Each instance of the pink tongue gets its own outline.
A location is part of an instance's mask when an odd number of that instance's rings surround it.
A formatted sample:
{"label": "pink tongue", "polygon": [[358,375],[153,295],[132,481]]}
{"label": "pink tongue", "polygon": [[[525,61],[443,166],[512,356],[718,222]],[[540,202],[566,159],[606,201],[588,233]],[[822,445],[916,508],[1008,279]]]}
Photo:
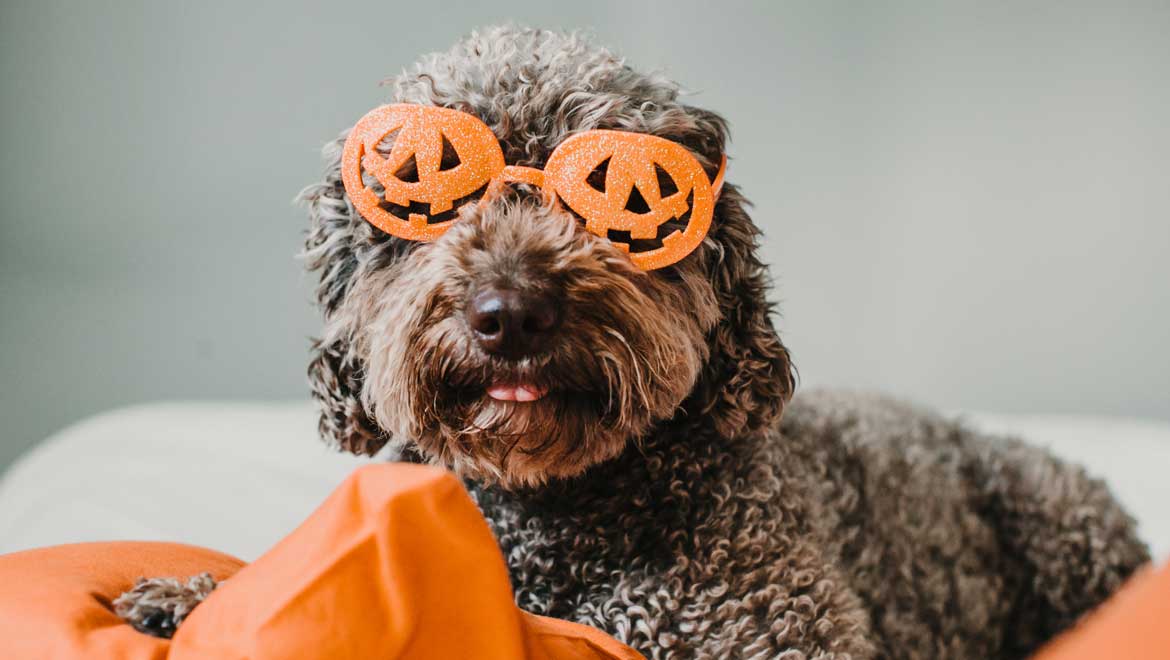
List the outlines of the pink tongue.
{"label": "pink tongue", "polygon": [[490,386],[487,392],[490,397],[497,400],[506,401],[528,402],[537,400],[543,397],[546,392],[531,385],[524,384],[516,385],[497,385]]}

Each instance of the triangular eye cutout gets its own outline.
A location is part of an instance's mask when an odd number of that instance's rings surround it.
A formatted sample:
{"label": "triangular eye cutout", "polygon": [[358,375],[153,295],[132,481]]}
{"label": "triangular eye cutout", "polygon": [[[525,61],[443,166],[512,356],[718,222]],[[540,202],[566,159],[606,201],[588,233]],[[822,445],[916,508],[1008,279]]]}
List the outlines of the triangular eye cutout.
{"label": "triangular eye cutout", "polygon": [[598,165],[586,178],[586,182],[596,191],[604,193],[606,189],[605,184],[610,158],[607,158]]}
{"label": "triangular eye cutout", "polygon": [[395,173],[395,177],[401,181],[407,183],[414,183],[419,182],[419,174],[416,159],[413,153],[408,160],[403,163]]}
{"label": "triangular eye cutout", "polygon": [[650,207],[636,185],[633,185],[630,195],[625,206],[625,210],[635,213],[643,214],[650,212]]}
{"label": "triangular eye cutout", "polygon": [[442,152],[439,170],[444,171],[451,170],[459,166],[461,162],[457,152],[445,135],[442,138]]}
{"label": "triangular eye cutout", "polygon": [[671,176],[659,165],[655,163],[655,170],[660,193],[660,197],[665,198],[677,193],[679,189]]}
{"label": "triangular eye cutout", "polygon": [[402,129],[395,129],[384,136],[375,146],[375,150],[384,157],[388,156],[391,152],[395,141],[400,133]]}

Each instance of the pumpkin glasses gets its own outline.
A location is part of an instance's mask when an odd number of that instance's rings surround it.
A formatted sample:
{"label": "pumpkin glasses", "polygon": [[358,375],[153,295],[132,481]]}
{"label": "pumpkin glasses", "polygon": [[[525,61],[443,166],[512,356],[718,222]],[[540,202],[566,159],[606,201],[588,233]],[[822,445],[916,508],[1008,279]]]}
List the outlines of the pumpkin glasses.
{"label": "pumpkin glasses", "polygon": [[[727,163],[724,157],[714,181],[710,181],[696,158],[682,145],[653,135],[611,130],[589,130],[569,136],[552,153],[543,169],[506,164],[500,144],[490,128],[473,115],[447,108],[409,104],[390,104],[372,110],[359,120],[343,145],[342,178],[347,195],[363,218],[386,233],[409,240],[431,241],[443,234],[455,222],[458,209],[464,204],[493,197],[508,181],[535,185],[584,221],[586,230],[615,243],[639,267],[649,271],[676,263],[698,247],[709,229]],[[382,186],[381,194],[364,184],[363,174],[369,174]]]}

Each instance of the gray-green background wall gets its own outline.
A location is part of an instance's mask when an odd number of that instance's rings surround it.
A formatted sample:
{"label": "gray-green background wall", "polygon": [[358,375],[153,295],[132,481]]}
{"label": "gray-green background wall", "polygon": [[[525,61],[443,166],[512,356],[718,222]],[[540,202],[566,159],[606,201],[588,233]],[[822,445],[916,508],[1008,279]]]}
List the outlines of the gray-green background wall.
{"label": "gray-green background wall", "polygon": [[476,26],[511,20],[536,26],[589,29],[638,67],[663,69],[696,92],[692,101],[722,112],[734,126],[729,179],[743,186],[766,233],[764,256],[774,266],[784,334],[806,385],[829,384],[879,388],[948,408],[1170,417],[1170,3],[1153,3],[523,2],[56,2],[4,2],[0,17],[0,466],[60,426],[105,408],[149,399],[305,398],[305,348],[318,323],[309,303],[310,282],[294,257],[306,221],[290,200],[321,173],[318,147],[386,97],[376,83]]}

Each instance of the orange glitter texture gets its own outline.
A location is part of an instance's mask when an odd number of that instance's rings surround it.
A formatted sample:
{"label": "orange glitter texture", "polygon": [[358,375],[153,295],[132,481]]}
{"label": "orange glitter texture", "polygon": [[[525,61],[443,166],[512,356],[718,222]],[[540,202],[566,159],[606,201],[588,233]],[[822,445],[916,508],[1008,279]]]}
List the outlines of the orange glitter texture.
{"label": "orange glitter texture", "polygon": [[[499,142],[488,126],[470,114],[446,108],[408,104],[390,104],[372,110],[359,120],[345,142],[342,157],[342,180],[351,202],[363,218],[386,233],[408,240],[427,241],[438,239],[456,220],[449,213],[481,191],[489,199],[510,181],[537,186],[583,219],[588,232],[614,241],[640,269],[651,270],[674,264],[696,249],[708,232],[726,168],[725,156],[713,182],[696,159],[683,145],[652,135],[610,130],[589,130],[568,137],[552,152],[544,169],[506,165]],[[382,187],[381,195],[365,184],[363,172],[373,177]],[[649,249],[630,250],[630,241],[647,241]],[[392,137],[387,155],[378,149]]]}

